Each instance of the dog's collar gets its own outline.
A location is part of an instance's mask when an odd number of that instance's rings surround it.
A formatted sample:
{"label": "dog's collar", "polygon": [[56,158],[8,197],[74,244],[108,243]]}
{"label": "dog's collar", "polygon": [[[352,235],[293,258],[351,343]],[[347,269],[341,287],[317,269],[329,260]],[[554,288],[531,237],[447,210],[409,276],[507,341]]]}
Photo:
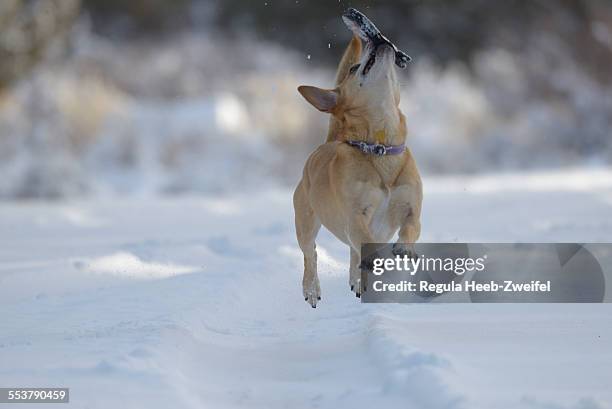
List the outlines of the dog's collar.
{"label": "dog's collar", "polygon": [[375,143],[368,143],[363,141],[359,141],[347,140],[346,143],[351,146],[357,148],[364,153],[378,156],[395,155],[402,154],[405,150],[405,144],[397,145],[387,145]]}

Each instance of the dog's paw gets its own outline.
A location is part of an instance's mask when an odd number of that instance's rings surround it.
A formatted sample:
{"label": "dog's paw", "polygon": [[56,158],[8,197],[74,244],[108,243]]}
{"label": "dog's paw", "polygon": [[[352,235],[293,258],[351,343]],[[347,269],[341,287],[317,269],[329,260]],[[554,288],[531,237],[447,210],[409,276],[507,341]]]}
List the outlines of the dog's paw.
{"label": "dog's paw", "polygon": [[362,258],[361,262],[359,265],[359,269],[362,270],[372,271],[374,267],[374,260],[378,258],[380,258],[380,256],[377,251],[373,253],[363,258]]}
{"label": "dog's paw", "polygon": [[355,277],[357,278],[350,278],[349,282],[350,288],[351,291],[354,292],[356,297],[360,299],[362,292],[366,291],[365,290],[362,286],[362,281],[360,277]]}
{"label": "dog's paw", "polygon": [[307,283],[303,283],[303,295],[306,302],[311,305],[312,308],[316,308],[317,303],[321,300],[321,295],[320,284],[317,276],[316,278]]}
{"label": "dog's paw", "polygon": [[393,244],[392,254],[398,256],[402,257],[407,256],[412,259],[416,259],[418,258],[418,254],[416,252],[414,248],[414,244],[398,243],[400,242]]}

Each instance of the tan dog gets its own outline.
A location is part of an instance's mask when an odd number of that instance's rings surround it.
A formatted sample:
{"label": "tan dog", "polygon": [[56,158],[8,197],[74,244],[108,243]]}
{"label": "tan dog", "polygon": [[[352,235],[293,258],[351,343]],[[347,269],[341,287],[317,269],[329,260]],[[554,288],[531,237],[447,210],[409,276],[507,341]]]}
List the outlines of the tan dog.
{"label": "tan dog", "polygon": [[400,145],[405,143],[407,133],[405,119],[399,108],[400,96],[394,61],[396,51],[392,45],[384,43],[377,46],[366,39],[364,53],[360,39],[354,36],[344,54],[337,70],[336,88],[329,90],[308,86],[301,86],[297,89],[307,101],[321,111],[331,114],[329,131],[326,142],[315,150],[308,159],[293,198],[297,238],[304,257],[303,296],[314,309],[322,296],[317,272],[317,257],[315,239],[322,224],[339,239],[350,247],[350,288],[359,298],[363,290],[360,275],[361,244],[388,242],[399,229],[399,240],[394,246],[394,254],[414,254],[413,245],[419,236],[422,195],[422,184],[414,159],[407,147],[401,154],[381,156],[364,152],[357,147],[349,145],[347,141],[363,141],[371,144]]}

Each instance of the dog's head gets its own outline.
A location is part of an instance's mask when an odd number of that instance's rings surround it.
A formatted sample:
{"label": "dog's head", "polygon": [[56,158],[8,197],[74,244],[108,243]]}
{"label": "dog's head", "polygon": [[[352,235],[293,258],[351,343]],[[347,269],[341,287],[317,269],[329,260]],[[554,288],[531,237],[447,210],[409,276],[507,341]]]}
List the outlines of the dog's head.
{"label": "dog's head", "polygon": [[409,61],[409,57],[399,51],[362,14],[351,8],[342,18],[355,34],[345,52],[337,70],[335,89],[324,89],[311,86],[301,86],[297,89],[307,101],[321,111],[332,115],[328,140],[347,138],[368,140],[381,143],[389,140],[389,136],[405,133],[402,114],[399,109],[400,95],[400,87],[396,72],[396,65],[403,66]]}

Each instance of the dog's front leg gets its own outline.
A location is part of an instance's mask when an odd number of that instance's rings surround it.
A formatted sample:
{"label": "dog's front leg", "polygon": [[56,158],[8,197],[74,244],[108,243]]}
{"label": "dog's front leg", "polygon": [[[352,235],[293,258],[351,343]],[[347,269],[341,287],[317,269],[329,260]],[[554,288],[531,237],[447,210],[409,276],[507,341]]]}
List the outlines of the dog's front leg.
{"label": "dog's front leg", "polygon": [[415,259],[417,256],[414,246],[420,235],[421,227],[420,221],[423,193],[421,180],[414,162],[410,156],[403,170],[397,180],[398,184],[393,190],[393,203],[391,211],[391,221],[394,225],[399,226],[398,240],[393,247],[393,254],[403,256],[405,255]]}
{"label": "dog's front leg", "polygon": [[361,284],[360,280],[361,274],[361,269],[360,262],[361,264],[360,256],[359,252],[352,248],[350,250],[350,263],[349,270],[350,274],[349,279],[349,284],[351,291],[354,291],[359,298],[360,294],[358,296],[358,291],[355,291],[355,288]]}
{"label": "dog's front leg", "polygon": [[420,212],[415,211],[415,208],[409,207],[398,234],[398,241],[393,246],[393,254],[402,256],[406,255],[412,258],[418,257],[414,248],[414,243],[417,241],[420,234],[421,227],[420,222]]}

